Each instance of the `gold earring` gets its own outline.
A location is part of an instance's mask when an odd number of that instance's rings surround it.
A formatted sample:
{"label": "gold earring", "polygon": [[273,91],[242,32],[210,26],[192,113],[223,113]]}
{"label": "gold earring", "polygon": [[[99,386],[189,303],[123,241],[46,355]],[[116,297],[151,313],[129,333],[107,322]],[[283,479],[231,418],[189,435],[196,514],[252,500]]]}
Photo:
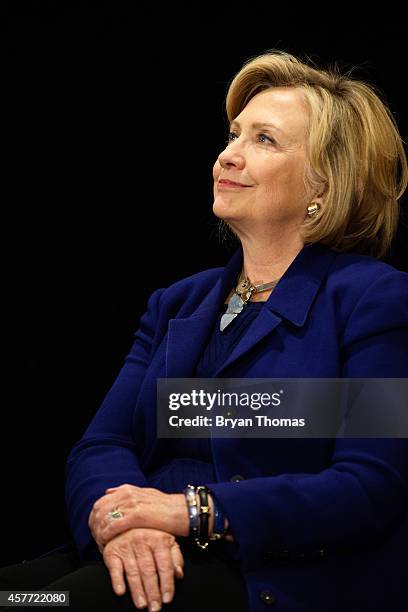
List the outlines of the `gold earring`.
{"label": "gold earring", "polygon": [[320,209],[320,205],[318,203],[314,202],[313,202],[308,206],[307,210],[307,214],[309,217],[313,217]]}

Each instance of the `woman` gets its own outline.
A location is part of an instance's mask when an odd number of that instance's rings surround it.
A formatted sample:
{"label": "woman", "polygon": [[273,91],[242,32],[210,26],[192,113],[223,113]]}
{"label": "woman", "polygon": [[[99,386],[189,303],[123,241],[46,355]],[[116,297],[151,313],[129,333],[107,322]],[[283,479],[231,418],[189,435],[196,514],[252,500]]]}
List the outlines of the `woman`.
{"label": "woman", "polygon": [[[315,68],[284,52],[273,51],[247,62],[232,81],[227,95],[228,141],[214,165],[214,214],[239,238],[240,246],[226,267],[204,271],[153,293],[135,336],[135,342],[117,379],[81,440],[73,448],[66,466],[66,502],[78,554],[50,556],[35,584],[51,589],[71,590],[71,607],[117,610],[148,606],[150,610],[263,610],[270,605],[283,612],[398,609],[398,589],[407,573],[404,558],[407,531],[408,449],[405,439],[252,439],[172,440],[156,437],[156,382],[158,378],[220,377],[237,378],[408,378],[408,275],[378,260],[387,251],[398,224],[398,201],[407,184],[407,159],[391,114],[368,85],[336,73]],[[14,584],[17,568],[2,573],[3,583]],[[38,562],[31,562],[31,577]]]}

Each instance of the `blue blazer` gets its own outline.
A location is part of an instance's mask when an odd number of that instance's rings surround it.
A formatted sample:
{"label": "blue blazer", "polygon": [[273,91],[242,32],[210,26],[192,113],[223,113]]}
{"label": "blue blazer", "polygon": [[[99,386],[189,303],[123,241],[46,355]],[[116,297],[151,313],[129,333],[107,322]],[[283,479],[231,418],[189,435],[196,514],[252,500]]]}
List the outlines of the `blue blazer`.
{"label": "blue blazer", "polygon": [[[214,438],[211,442],[216,478],[205,483],[214,491],[230,522],[248,591],[251,612],[263,611],[272,600],[276,612],[304,612],[406,610],[406,602],[398,603],[408,577],[407,545],[408,541],[408,445],[406,439],[236,439]],[[408,275],[370,257],[353,254],[342,254],[320,244],[308,245],[301,250],[226,361],[216,372],[217,377],[295,378],[300,377],[408,377]],[[180,492],[194,474],[198,461],[190,458],[189,440],[156,439],[156,379],[167,377],[191,377],[224,302],[242,266],[242,248],[238,249],[225,268],[209,269],[153,292],[135,335],[135,341],[114,384],[81,440],[73,447],[66,467],[66,500],[73,536],[84,559],[97,551],[86,523],[92,506],[108,487],[127,483],[150,487],[156,473],[172,473],[174,484],[166,489]]]}

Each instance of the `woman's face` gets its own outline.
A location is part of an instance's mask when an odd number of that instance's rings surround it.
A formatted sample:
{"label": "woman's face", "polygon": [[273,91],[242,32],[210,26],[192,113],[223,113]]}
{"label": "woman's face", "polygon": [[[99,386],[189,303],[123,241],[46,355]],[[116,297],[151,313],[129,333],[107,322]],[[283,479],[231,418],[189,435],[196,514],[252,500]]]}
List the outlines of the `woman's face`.
{"label": "woman's face", "polygon": [[[219,156],[213,168],[214,184],[214,198],[213,211],[216,216],[228,222],[240,237],[240,231],[264,233],[274,229],[285,230],[295,228],[303,222],[307,213],[307,207],[311,201],[320,201],[305,186],[304,178],[306,158],[306,136],[309,117],[308,109],[299,89],[278,87],[266,90],[254,96],[231,124],[226,147]],[[233,185],[227,181],[237,182],[242,185]]]}

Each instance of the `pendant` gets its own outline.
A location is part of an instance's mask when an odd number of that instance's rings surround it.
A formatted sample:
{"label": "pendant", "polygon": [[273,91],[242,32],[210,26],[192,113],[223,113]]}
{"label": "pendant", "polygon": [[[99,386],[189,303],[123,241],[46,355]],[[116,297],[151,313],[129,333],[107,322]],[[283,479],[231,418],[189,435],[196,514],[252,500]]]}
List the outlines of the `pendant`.
{"label": "pendant", "polygon": [[220,331],[223,331],[236,317],[243,309],[246,303],[241,297],[234,292],[228,303],[227,310],[222,316],[220,322]]}

